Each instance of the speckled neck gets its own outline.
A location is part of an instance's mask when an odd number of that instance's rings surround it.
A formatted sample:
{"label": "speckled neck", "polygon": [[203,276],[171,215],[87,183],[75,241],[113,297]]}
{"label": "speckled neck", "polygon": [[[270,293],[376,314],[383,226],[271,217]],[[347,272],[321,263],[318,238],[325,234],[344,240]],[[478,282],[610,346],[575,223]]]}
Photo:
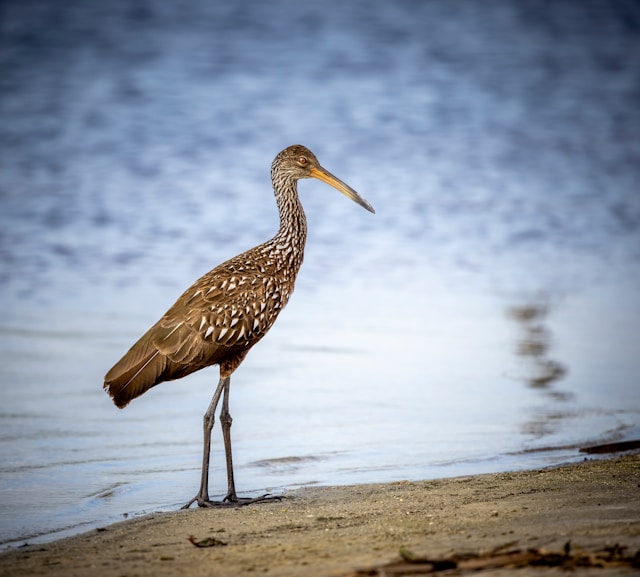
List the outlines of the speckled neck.
{"label": "speckled neck", "polygon": [[288,276],[295,278],[302,263],[307,234],[307,226],[306,217],[297,192],[297,180],[280,174],[276,170],[272,172],[273,186],[280,217],[280,227],[277,233],[269,243],[270,255],[276,260],[281,262],[283,267],[288,268]]}

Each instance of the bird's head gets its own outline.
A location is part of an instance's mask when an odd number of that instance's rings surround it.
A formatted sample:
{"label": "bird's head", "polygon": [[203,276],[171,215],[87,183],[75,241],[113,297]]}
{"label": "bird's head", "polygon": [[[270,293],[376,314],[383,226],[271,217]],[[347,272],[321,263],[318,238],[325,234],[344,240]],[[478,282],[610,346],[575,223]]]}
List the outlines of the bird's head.
{"label": "bird's head", "polygon": [[316,156],[307,148],[301,145],[293,145],[280,152],[273,161],[271,171],[274,184],[283,178],[289,180],[296,180],[304,178],[316,178],[328,184],[370,212],[376,213],[372,206],[354,190],[321,166]]}

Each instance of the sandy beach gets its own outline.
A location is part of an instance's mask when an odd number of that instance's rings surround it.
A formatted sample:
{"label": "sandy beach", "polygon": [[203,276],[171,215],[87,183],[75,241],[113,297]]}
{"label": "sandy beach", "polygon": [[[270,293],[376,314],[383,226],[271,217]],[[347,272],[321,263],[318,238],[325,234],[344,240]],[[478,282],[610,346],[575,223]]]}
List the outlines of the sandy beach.
{"label": "sandy beach", "polygon": [[457,567],[457,574],[484,569],[483,575],[507,574],[515,566],[524,565],[517,575],[541,574],[540,565],[546,565],[543,575],[563,571],[562,566],[598,566],[597,575],[633,574],[640,559],[640,454],[590,460],[555,468],[425,481],[339,487],[305,488],[288,493],[280,500],[238,508],[177,511],[136,518],[48,544],[25,546],[0,555],[1,576],[160,576],[164,575],[223,576],[267,574],[280,576],[419,575]]}

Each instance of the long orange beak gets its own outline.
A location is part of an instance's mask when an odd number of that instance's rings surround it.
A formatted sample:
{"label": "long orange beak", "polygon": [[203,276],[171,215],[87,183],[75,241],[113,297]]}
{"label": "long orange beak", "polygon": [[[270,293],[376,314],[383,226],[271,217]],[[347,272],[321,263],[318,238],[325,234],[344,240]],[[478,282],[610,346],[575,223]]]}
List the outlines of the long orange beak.
{"label": "long orange beak", "polygon": [[310,169],[310,176],[328,184],[342,193],[348,198],[357,203],[371,213],[375,213],[375,211],[368,201],[367,201],[354,190],[322,167],[316,167]]}

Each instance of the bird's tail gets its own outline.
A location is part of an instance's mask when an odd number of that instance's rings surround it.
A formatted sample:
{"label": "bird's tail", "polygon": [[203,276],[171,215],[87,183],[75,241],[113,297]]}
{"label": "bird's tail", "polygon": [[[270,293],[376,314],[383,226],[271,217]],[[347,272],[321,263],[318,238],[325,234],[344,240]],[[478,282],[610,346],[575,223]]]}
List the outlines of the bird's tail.
{"label": "bird's tail", "polygon": [[155,385],[164,380],[162,377],[168,367],[169,361],[152,343],[152,329],[137,341],[130,349],[114,366],[105,376],[104,389],[111,397],[117,407],[123,408],[133,399],[141,395]]}

